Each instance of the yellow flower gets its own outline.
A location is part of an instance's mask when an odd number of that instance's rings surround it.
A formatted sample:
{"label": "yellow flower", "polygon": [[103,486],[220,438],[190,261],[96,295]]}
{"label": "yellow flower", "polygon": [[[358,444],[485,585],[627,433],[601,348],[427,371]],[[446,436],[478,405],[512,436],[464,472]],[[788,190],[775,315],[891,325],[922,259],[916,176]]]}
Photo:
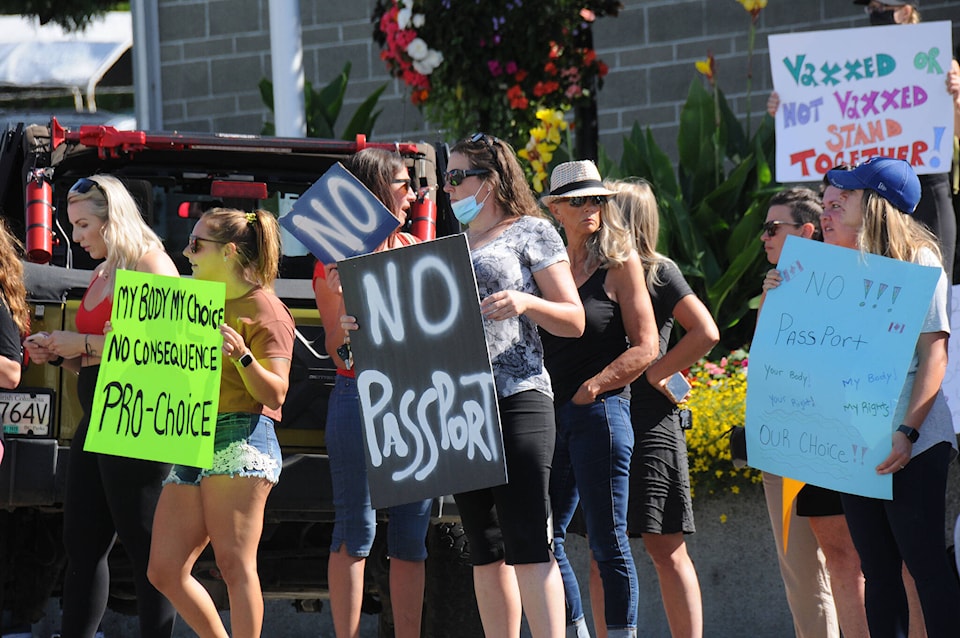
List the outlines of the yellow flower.
{"label": "yellow flower", "polygon": [[721,514],[720,518],[720,522],[724,524],[727,522],[728,518],[726,514]]}
{"label": "yellow flower", "polygon": [[737,0],[746,10],[752,13],[759,11],[767,6],[767,0]]}

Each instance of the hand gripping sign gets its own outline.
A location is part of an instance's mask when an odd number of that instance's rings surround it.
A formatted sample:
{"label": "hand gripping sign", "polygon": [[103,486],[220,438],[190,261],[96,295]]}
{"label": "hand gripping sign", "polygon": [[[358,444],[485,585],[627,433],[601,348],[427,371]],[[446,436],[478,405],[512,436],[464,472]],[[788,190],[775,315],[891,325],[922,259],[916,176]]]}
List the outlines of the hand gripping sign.
{"label": "hand gripping sign", "polygon": [[902,393],[916,343],[942,270],[789,236],[778,265],[784,281],[767,295],[751,348],[746,411],[746,433],[749,463],[752,467],[834,490],[877,498],[892,498],[891,475],[876,475],[875,467],[890,453],[891,437],[908,400]]}
{"label": "hand gripping sign", "polygon": [[360,329],[350,335],[359,392],[372,505],[377,508],[502,484],[507,480],[495,385],[485,340],[475,279],[464,234],[346,260],[338,263],[347,312],[356,316]]}

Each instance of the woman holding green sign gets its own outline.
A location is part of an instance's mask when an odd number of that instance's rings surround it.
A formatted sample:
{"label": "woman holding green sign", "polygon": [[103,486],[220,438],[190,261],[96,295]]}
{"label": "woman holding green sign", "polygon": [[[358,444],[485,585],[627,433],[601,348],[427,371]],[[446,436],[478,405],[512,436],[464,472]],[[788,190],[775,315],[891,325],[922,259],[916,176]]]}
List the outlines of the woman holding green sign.
{"label": "woman holding green sign", "polygon": [[154,512],[169,465],[83,451],[105,339],[104,329],[111,316],[116,271],[122,269],[178,277],[177,269],[154,232],[145,224],[135,201],[119,179],[104,174],[78,180],[67,195],[67,214],[72,227],[72,239],[94,259],[103,260],[93,271],[92,279],[77,311],[76,330],[33,334],[24,342],[33,363],[56,365],[79,375],[77,387],[83,414],[73,439],[68,466],[64,510],[64,541],[68,562],[64,580],[62,634],[67,637],[93,638],[106,608],[109,589],[108,554],[118,536],[133,564],[141,637],[170,638],[176,615],[171,603],[152,586],[146,577]]}
{"label": "woman holding green sign", "polygon": [[212,469],[175,465],[167,478],[156,511],[149,569],[150,580],[172,601],[184,619],[199,636],[206,638],[227,638],[227,631],[208,592],[192,575],[192,567],[208,543],[212,546],[229,595],[232,636],[239,638],[260,637],[264,606],[256,562],[267,496],[280,477],[282,458],[274,428],[288,389],[295,328],[290,312],[272,291],[280,260],[280,227],[271,213],[261,210],[249,213],[233,209],[217,208],[205,213],[196,224],[183,254],[189,260],[195,278],[225,283],[225,319],[220,328],[223,338],[223,363]]}

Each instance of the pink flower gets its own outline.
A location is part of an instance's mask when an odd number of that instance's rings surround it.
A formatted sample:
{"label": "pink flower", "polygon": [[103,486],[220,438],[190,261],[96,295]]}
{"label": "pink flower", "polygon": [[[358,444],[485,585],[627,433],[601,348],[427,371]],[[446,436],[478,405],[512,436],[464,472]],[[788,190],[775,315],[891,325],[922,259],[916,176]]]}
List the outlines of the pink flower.
{"label": "pink flower", "polygon": [[492,76],[495,77],[502,75],[503,71],[500,64],[499,60],[489,60],[487,63],[488,68]]}

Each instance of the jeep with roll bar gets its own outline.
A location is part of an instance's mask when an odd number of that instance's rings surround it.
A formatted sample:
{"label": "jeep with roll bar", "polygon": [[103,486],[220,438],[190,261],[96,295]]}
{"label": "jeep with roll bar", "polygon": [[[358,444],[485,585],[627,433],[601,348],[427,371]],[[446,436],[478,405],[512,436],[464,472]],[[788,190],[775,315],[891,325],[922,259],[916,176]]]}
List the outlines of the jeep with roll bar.
{"label": "jeep with roll bar", "polygon": [[[459,227],[437,182],[446,169],[446,148],[441,144],[411,143],[388,144],[368,143],[362,135],[353,141],[122,131],[103,125],[64,129],[54,119],[47,125],[8,126],[0,141],[0,211],[8,227],[25,245],[25,268],[32,332],[73,328],[76,310],[96,262],[71,241],[65,196],[76,179],[101,172],[119,176],[136,199],[148,224],[158,233],[182,275],[190,269],[181,253],[198,215],[212,206],[268,209],[281,216],[330,166],[369,146],[393,149],[403,157],[420,197],[411,210],[412,232],[426,239],[458,232]],[[310,283],[315,259],[286,238],[276,291],[296,318],[297,328],[288,395],[277,432],[284,458],[281,480],[268,499],[258,561],[264,597],[291,599],[300,611],[320,611],[327,596],[327,561],[333,523],[333,505],[324,437],[327,400],[336,373],[325,350],[322,327]],[[61,536],[65,473],[72,439],[81,414],[74,375],[54,366],[26,365],[18,388],[0,392],[0,417],[5,453],[0,470],[0,608],[20,622],[36,623],[50,598],[59,596],[65,559]],[[481,635],[465,538],[449,497],[436,500],[429,534],[423,636]],[[373,553],[367,561],[364,610],[380,614],[380,636],[392,636],[384,537],[387,521],[380,519]],[[118,541],[110,556],[111,582],[109,608],[122,613],[137,613],[129,562]],[[226,590],[209,547],[193,570],[222,610],[228,607]]]}

